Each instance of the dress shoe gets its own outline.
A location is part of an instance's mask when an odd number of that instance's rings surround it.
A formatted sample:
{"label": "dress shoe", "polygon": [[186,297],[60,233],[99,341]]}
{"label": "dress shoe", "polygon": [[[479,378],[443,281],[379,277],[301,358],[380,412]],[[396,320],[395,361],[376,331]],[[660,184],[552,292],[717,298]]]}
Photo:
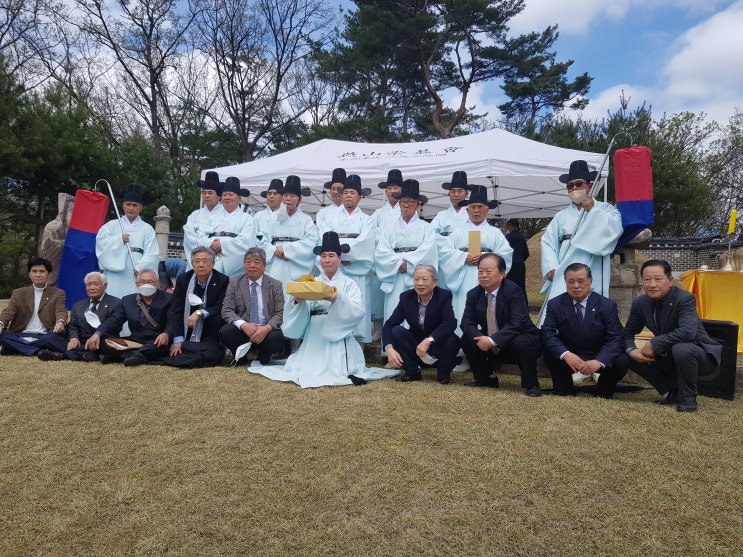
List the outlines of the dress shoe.
{"label": "dress shoe", "polygon": [[551,390],[553,391],[549,391],[545,392],[549,395],[554,396],[559,396],[563,397],[570,396],[576,396],[576,392],[574,391],[561,391]]}
{"label": "dress shoe", "polygon": [[43,361],[60,361],[64,359],[64,355],[62,353],[53,351],[46,349],[41,349],[37,354],[38,358]]}
{"label": "dress shoe", "polygon": [[657,404],[662,405],[673,405],[678,404],[677,394],[677,390],[670,390],[664,399],[653,401]]}
{"label": "dress shoe", "polygon": [[145,364],[148,362],[146,359],[137,357],[129,357],[124,360],[124,366],[129,367],[135,367],[140,365]]}
{"label": "dress shoe", "polygon": [[84,352],[81,358],[83,361],[90,362],[95,362],[99,361],[99,357],[97,353],[92,351],[88,351]]}
{"label": "dress shoe", "polygon": [[451,378],[446,377],[448,378],[440,378],[436,380],[440,383],[440,384],[445,385],[453,384],[453,380],[451,380]]}
{"label": "dress shoe", "polygon": [[697,406],[696,402],[692,402],[694,403],[683,404],[679,404],[676,408],[678,412],[688,412],[690,413],[697,412]]}
{"label": "dress shoe", "polygon": [[497,377],[487,377],[489,378],[469,382],[465,383],[465,386],[472,387],[480,387],[499,388],[499,381]]}
{"label": "dress shoe", "polygon": [[528,388],[526,391],[526,396],[531,397],[540,397],[544,394],[543,393],[538,385],[537,386],[533,386]]}
{"label": "dress shoe", "polygon": [[348,375],[348,377],[352,382],[354,386],[362,386],[367,384],[369,380],[363,379],[365,378],[358,377],[352,374]]}
{"label": "dress shoe", "polygon": [[107,364],[116,363],[120,361],[120,359],[115,356],[107,354],[101,354],[100,353],[99,358],[102,364]]}
{"label": "dress shoe", "polygon": [[410,375],[404,374],[406,375],[399,376],[397,379],[398,382],[407,382],[422,381],[422,377],[420,374],[416,375]]}

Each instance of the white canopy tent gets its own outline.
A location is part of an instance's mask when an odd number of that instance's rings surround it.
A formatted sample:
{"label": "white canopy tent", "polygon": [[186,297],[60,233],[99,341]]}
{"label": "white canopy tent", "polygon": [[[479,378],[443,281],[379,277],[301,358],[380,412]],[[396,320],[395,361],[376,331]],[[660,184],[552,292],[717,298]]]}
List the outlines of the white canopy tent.
{"label": "white canopy tent", "polygon": [[450,181],[454,171],[463,170],[468,174],[468,183],[491,187],[489,198],[499,200],[500,206],[491,212],[490,216],[509,218],[532,218],[551,217],[569,204],[564,186],[557,178],[566,172],[572,160],[585,159],[591,169],[598,169],[604,155],[556,147],[526,139],[503,130],[496,129],[476,134],[427,142],[385,144],[348,142],[325,139],[278,155],[241,164],[213,169],[218,172],[222,181],[229,176],[239,177],[242,187],[250,189],[250,206],[256,210],[263,208],[264,200],[260,196],[273,178],[284,179],[292,174],[300,176],[303,187],[311,188],[312,196],[303,198],[301,206],[304,212],[314,215],[322,206],[331,203],[329,194],[322,185],[330,179],[333,168],[344,167],[348,174],[359,174],[363,186],[372,189],[372,194],[361,201],[361,208],[369,214],[384,203],[384,191],[377,186],[379,182],[385,180],[390,169],[399,168],[405,179],[413,178],[419,181],[421,193],[429,198],[421,213],[426,218],[431,218],[449,204],[447,191],[442,189],[442,183]]}

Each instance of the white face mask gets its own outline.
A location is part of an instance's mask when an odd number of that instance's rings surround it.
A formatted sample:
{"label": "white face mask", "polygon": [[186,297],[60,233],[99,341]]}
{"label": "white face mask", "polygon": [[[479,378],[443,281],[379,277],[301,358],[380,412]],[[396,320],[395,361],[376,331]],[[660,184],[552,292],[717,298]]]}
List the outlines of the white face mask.
{"label": "white face mask", "polygon": [[203,304],[203,300],[198,296],[192,293],[188,295],[188,300],[190,305],[193,306],[200,306]]}
{"label": "white face mask", "polygon": [[569,192],[569,196],[572,202],[578,205],[582,203],[586,196],[586,191],[582,189],[575,189]]}
{"label": "white face mask", "polygon": [[99,327],[101,323],[100,319],[97,314],[89,309],[84,313],[84,317],[91,327],[95,328]]}
{"label": "white face mask", "polygon": [[139,292],[142,296],[147,297],[153,296],[157,290],[156,286],[149,284],[144,284],[138,287]]}

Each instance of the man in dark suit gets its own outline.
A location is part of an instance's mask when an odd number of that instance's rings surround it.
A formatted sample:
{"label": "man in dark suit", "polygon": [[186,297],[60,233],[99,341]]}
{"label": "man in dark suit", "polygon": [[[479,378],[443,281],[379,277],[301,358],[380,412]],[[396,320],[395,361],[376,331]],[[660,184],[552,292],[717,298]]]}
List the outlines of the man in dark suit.
{"label": "man in dark suit", "polygon": [[8,305],[0,314],[0,348],[7,354],[35,355],[58,336],[66,340],[65,329],[67,321],[67,311],[65,305],[65,291],[47,285],[48,276],[52,269],[52,263],[46,259],[32,256],[27,263],[28,275],[33,285],[13,290]]}
{"label": "man in dark suit", "polygon": [[530,254],[525,236],[521,231],[518,219],[513,218],[508,220],[506,224],[506,232],[505,237],[513,251],[511,266],[506,278],[516,283],[526,294],[525,281],[525,260],[528,259]]}
{"label": "man in dark suit", "polygon": [[[99,356],[103,364],[124,360],[125,366],[135,366],[167,356],[172,335],[172,325],[167,318],[172,296],[159,289],[160,285],[157,271],[152,269],[143,269],[138,274],[136,284],[138,293],[124,296],[110,317],[101,324],[86,343],[89,350],[99,350],[103,353]],[[133,350],[118,350],[106,344],[105,340],[118,335],[125,323],[129,326],[130,336],[122,339],[143,345]]]}
{"label": "man in dark suit", "polygon": [[100,324],[111,316],[121,302],[119,298],[106,293],[107,281],[106,276],[102,273],[94,271],[85,275],[84,280],[87,297],[75,302],[72,308],[70,320],[67,331],[67,336],[56,335],[53,341],[47,344],[48,349],[39,350],[38,358],[46,361],[66,358],[71,360],[98,361],[99,355],[98,350],[91,350],[87,347],[88,341]]}
{"label": "man in dark suit", "polygon": [[[459,339],[454,333],[457,323],[453,310],[451,291],[437,287],[437,269],[430,265],[420,264],[415,267],[413,277],[413,289],[402,292],[399,297],[399,303],[383,326],[382,336],[383,344],[390,366],[396,369],[403,368],[404,374],[397,379],[403,382],[418,381],[423,378],[418,368],[436,363],[438,383],[451,384],[450,376],[460,344]],[[409,329],[400,325],[404,320],[408,323]]]}
{"label": "man in dark suit", "polygon": [[209,247],[197,246],[191,252],[191,269],[177,278],[169,310],[168,319],[172,326],[173,340],[169,355],[160,359],[164,364],[183,368],[194,368],[215,365],[223,359],[225,353],[218,340],[219,329],[222,324],[221,312],[223,300],[230,278],[215,270],[215,254]]}
{"label": "man in dark suit", "polygon": [[236,364],[246,363],[247,347],[250,342],[249,350],[257,350],[258,361],[262,364],[267,364],[273,354],[283,352],[284,337],[280,328],[283,321],[284,300],[283,287],[281,282],[265,274],[266,254],[262,248],[253,247],[248,249],[244,257],[244,275],[231,279],[226,291],[221,314],[224,323],[219,332],[219,341],[232,352]]}
{"label": "man in dark suit", "polygon": [[[642,285],[645,293],[634,300],[625,327],[625,349],[631,360],[630,368],[645,379],[662,394],[667,393],[667,398],[656,402],[663,404],[676,404],[678,412],[696,412],[697,380],[700,369],[706,374],[712,372],[720,365],[722,346],[708,336],[696,311],[696,300],[693,294],[674,286],[671,266],[664,260],[648,260],[641,267]],[[655,336],[638,350],[635,345],[635,336],[646,326]]]}
{"label": "man in dark suit", "polygon": [[545,319],[540,332],[544,360],[551,373],[553,384],[553,395],[574,395],[573,374],[577,374],[581,377],[598,375],[596,395],[603,398],[612,398],[616,385],[627,372],[629,360],[624,351],[624,331],[619,319],[616,303],[592,291],[592,277],[590,268],[582,263],[572,263],[564,270],[564,275],[567,291],[548,302]]}
{"label": "man in dark suit", "polygon": [[461,322],[462,346],[473,373],[474,381],[466,384],[475,387],[499,387],[498,376],[491,376],[500,362],[518,364],[521,372],[521,387],[526,389],[526,396],[537,397],[543,395],[538,383],[536,361],[540,353],[539,331],[531,320],[523,291],[513,282],[505,278],[506,263],[502,257],[494,253],[484,253],[478,262],[478,277],[479,285],[468,292]]}

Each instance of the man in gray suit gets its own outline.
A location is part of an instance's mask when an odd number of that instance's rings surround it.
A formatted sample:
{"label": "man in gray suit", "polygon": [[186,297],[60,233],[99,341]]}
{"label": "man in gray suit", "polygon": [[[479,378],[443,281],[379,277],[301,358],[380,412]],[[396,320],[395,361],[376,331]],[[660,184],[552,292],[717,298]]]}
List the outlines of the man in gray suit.
{"label": "man in gray suit", "polygon": [[[720,364],[722,349],[721,345],[709,337],[702,324],[696,310],[696,299],[691,293],[674,286],[671,268],[668,262],[660,260],[648,260],[641,267],[642,285],[645,293],[634,300],[625,328],[625,349],[630,358],[630,369],[643,377],[662,394],[667,393],[667,397],[656,402],[666,405],[675,404],[679,412],[697,412],[697,378],[700,370],[709,375]],[[641,348],[635,348],[634,337],[646,326],[655,336]]]}
{"label": "man in gray suit", "polygon": [[284,303],[283,286],[281,282],[265,274],[266,256],[264,249],[253,247],[247,250],[244,259],[244,275],[231,279],[224,298],[221,315],[226,324],[222,326],[219,332],[220,342],[230,350],[238,364],[246,363],[246,354],[238,354],[238,348],[249,342],[252,343],[250,350],[257,350],[259,363],[266,364],[274,353],[282,352],[284,345],[284,337],[280,327],[282,323]]}

